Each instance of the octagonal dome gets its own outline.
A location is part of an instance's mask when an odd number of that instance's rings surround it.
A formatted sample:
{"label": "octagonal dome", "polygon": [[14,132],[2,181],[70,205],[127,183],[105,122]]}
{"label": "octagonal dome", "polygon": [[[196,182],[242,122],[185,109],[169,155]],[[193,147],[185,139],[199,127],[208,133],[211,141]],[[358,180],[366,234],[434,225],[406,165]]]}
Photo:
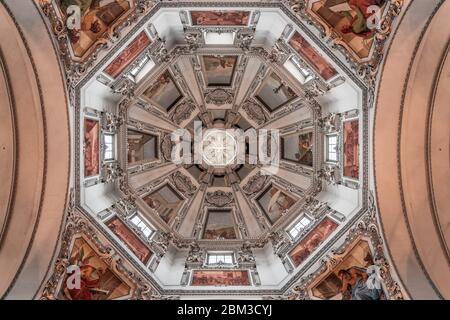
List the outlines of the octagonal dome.
{"label": "octagonal dome", "polygon": [[[72,264],[82,268],[87,260],[111,280],[107,285],[99,279],[99,290],[88,295],[94,299],[248,298],[293,299],[360,299],[356,292],[343,292],[343,274],[353,278],[351,270],[381,270],[380,287],[369,292],[372,299],[401,299],[409,296],[396,273],[385,246],[375,199],[372,132],[380,71],[391,30],[396,28],[405,0],[332,1],[318,0],[284,1],[152,1],[148,0],[68,1],[37,0],[39,13],[43,15],[42,28],[51,30],[62,68],[61,89],[67,96],[67,114],[70,131],[71,158],[67,209],[54,258],[57,264],[34,285],[43,299],[79,299],[79,293],[67,287],[66,272]],[[0,228],[10,218],[0,214]],[[376,11],[364,13],[367,5]],[[404,275],[405,265],[401,263],[400,274]],[[19,9],[10,3],[11,12]],[[381,200],[389,197],[382,191]]]}

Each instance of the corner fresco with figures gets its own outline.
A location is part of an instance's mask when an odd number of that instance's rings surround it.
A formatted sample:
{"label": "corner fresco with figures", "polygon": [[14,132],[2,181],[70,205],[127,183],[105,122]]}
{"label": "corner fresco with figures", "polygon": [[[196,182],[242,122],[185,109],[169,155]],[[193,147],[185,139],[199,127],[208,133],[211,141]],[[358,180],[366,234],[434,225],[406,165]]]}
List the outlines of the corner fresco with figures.
{"label": "corner fresco with figures", "polygon": [[[381,19],[388,0],[320,0],[311,3],[311,11],[319,17],[333,29],[354,52],[359,58],[363,59],[369,57],[372,46],[375,40],[375,31],[371,24],[375,24],[377,19]],[[378,6],[380,11],[376,12],[375,6]]]}
{"label": "corner fresco with figures", "polygon": [[108,300],[126,298],[130,295],[131,287],[122,280],[110,269],[105,261],[83,237],[75,238],[71,251],[69,261],[70,265],[79,267],[80,272],[80,283],[78,287],[75,281],[72,283],[70,276],[66,276],[63,281],[61,290],[57,299],[66,300]]}
{"label": "corner fresco with figures", "polygon": [[[102,43],[109,36],[108,34],[120,21],[124,21],[135,5],[135,0],[115,0],[111,1],[99,0],[55,0],[53,3],[57,6],[59,16],[65,25],[70,26],[67,30],[67,35],[74,58],[81,59],[85,58],[96,45]],[[45,3],[51,4],[52,0],[39,0],[42,6]],[[75,17],[78,13],[76,7],[79,7],[79,20]]]}
{"label": "corner fresco with figures", "polygon": [[329,38],[334,46],[340,48],[343,53],[351,60],[361,67],[368,64],[373,68],[377,68],[382,58],[382,53],[384,49],[384,44],[391,31],[392,20],[400,14],[403,4],[403,0],[301,0],[299,4],[294,4],[292,7],[296,9],[322,32],[323,36]]}
{"label": "corner fresco with figures", "polygon": [[321,299],[338,300],[379,300],[385,298],[382,288],[381,279],[377,270],[379,268],[374,265],[374,259],[368,241],[360,240],[343,255],[342,261],[327,274],[320,278],[316,284],[312,286],[311,291],[313,296]]}

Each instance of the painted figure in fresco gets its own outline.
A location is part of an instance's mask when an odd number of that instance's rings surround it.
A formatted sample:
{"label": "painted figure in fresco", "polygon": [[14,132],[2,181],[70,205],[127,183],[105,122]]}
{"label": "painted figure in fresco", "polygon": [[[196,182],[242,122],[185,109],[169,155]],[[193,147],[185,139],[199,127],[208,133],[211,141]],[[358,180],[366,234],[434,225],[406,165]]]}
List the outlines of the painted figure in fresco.
{"label": "painted figure in fresco", "polygon": [[304,134],[299,137],[299,141],[298,146],[300,152],[295,154],[296,158],[298,159],[300,163],[305,165],[312,166],[313,164],[312,139],[312,135],[308,134]]}
{"label": "painted figure in fresco", "polygon": [[130,5],[129,0],[56,0],[56,4],[60,9],[62,15],[67,18],[76,18],[68,10],[69,7],[74,6],[80,7],[79,28],[68,28],[68,35],[75,55],[79,57],[85,54],[94,43],[97,40],[123,15],[130,9]]}
{"label": "painted figure in fresco", "polygon": [[80,269],[80,288],[68,289],[70,288],[65,287],[64,290],[65,297],[71,300],[94,300],[94,295],[108,295],[109,291],[104,290],[99,287],[99,284],[103,275],[104,275],[106,271],[100,267],[97,268],[90,265],[90,259],[94,257],[94,255],[89,255],[85,256],[84,249],[80,248],[76,255],[72,258],[70,260],[71,265],[78,265]]}
{"label": "painted figure in fresco", "polygon": [[158,200],[149,198],[147,199],[146,200],[146,201],[150,208],[155,209],[153,210],[157,210],[161,207],[161,203]]}
{"label": "painted figure in fresco", "polygon": [[234,64],[234,60],[232,59],[218,58],[220,59],[213,59],[215,60],[210,59],[208,62],[208,70],[210,69],[214,70],[219,68],[219,67],[223,69],[232,68],[233,68]]}
{"label": "painted figure in fresco", "polygon": [[165,89],[167,85],[171,83],[171,79],[170,74],[166,71],[144,92],[144,95],[151,99],[157,99],[156,95],[161,95],[161,94]]}
{"label": "painted figure in fresco", "polygon": [[387,0],[349,0],[346,2],[330,6],[330,10],[341,15],[346,18],[349,22],[342,26],[340,31],[345,34],[349,33],[353,33],[358,35],[367,36],[372,35],[373,31],[368,26],[368,19],[373,19],[374,14],[370,8],[370,7],[375,5],[381,7]]}
{"label": "painted figure in fresco", "polygon": [[315,251],[326,238],[336,229],[338,225],[333,221],[327,218],[325,218],[312,230],[305,237],[302,241],[297,244],[297,245],[289,254],[295,266],[298,266],[305,260],[309,257],[311,253]]}
{"label": "painted figure in fresco", "polygon": [[131,63],[133,59],[137,57],[151,42],[145,32],[141,32],[110,64],[106,67],[104,71],[112,77],[115,78]]}
{"label": "painted figure in fresco", "polygon": [[358,157],[359,155],[358,151],[359,145],[358,120],[347,122],[344,123],[344,170],[344,176],[350,177],[356,179],[358,178],[359,174],[359,161]]}
{"label": "painted figure in fresco", "polygon": [[106,225],[128,246],[142,262],[146,263],[151,254],[148,248],[145,247],[142,243],[123,223],[116,218],[113,219]]}
{"label": "painted figure in fresco", "polygon": [[213,12],[209,11],[192,11],[191,14],[193,25],[247,25],[249,17],[249,12],[232,11],[228,12],[221,12],[217,11]]}
{"label": "painted figure in fresco", "polygon": [[293,49],[297,52],[312,65],[313,68],[326,80],[330,79],[337,74],[337,71],[319,54],[309,42],[300,35],[297,31],[292,37],[289,42]]}
{"label": "painted figure in fresco", "polygon": [[293,200],[287,196],[280,190],[274,188],[270,191],[272,196],[271,197],[268,206],[268,212],[275,215],[280,216],[285,214],[288,209],[292,206],[293,202]]}
{"label": "painted figure in fresco", "polygon": [[235,285],[237,286],[250,285],[247,271],[241,271],[237,270],[235,271],[195,271],[193,276],[192,285],[196,286],[221,285]]}
{"label": "painted figure in fresco", "polygon": [[84,159],[85,176],[90,176],[98,174],[99,169],[98,150],[98,122],[94,120],[85,119],[85,127],[84,142],[85,146]]}
{"label": "painted figure in fresco", "polygon": [[85,135],[85,151],[86,149],[85,158],[85,168],[90,172],[95,171],[95,163],[94,165],[95,160],[93,158],[93,150],[95,146],[92,145],[92,135],[90,132],[86,132]]}
{"label": "painted figure in fresco", "polygon": [[369,288],[367,284],[368,276],[367,271],[363,268],[356,267],[352,267],[348,269],[343,269],[338,272],[338,276],[342,282],[341,292],[343,295],[343,299],[360,300],[380,300],[381,294],[381,289],[373,288]]}

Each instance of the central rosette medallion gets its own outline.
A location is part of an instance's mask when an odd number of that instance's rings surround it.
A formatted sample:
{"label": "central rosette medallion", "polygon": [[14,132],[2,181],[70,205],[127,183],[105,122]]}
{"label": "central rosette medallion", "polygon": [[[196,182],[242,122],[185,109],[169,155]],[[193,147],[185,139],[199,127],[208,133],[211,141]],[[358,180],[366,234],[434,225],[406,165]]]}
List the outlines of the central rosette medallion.
{"label": "central rosette medallion", "polygon": [[216,167],[224,167],[229,165],[233,163],[236,158],[238,146],[235,137],[231,133],[226,130],[222,129],[210,129],[205,132],[204,137],[202,141],[202,156],[205,163],[211,166]]}

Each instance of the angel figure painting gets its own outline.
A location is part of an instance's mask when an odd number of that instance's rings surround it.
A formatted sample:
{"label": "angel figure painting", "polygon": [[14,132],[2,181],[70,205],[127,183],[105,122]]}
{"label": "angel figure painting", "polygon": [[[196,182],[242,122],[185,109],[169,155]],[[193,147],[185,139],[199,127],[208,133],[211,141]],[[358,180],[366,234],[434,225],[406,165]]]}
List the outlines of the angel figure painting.
{"label": "angel figure painting", "polygon": [[303,165],[309,166],[313,166],[313,132],[305,132],[307,133],[295,134],[291,134],[281,137],[281,155],[283,160],[289,160],[287,161],[297,162]]}
{"label": "angel figure painting", "polygon": [[369,57],[374,40],[375,31],[377,23],[381,18],[382,13],[388,0],[320,0],[313,3],[311,9],[315,13],[341,36],[343,40],[355,53],[361,59]]}
{"label": "angel figure painting", "polygon": [[70,265],[79,267],[80,273],[80,283],[79,288],[73,285],[68,275],[64,279],[61,291],[58,296],[58,299],[65,300],[108,300],[124,298],[130,294],[131,288],[114,274],[105,262],[83,238],[77,238],[74,243],[69,260]]}
{"label": "angel figure painting", "polygon": [[313,132],[307,132],[309,133],[300,134],[299,138],[298,147],[298,154],[296,154],[297,157],[299,162],[304,165],[309,166],[313,166]]}
{"label": "angel figure painting", "polygon": [[382,288],[382,280],[378,273],[377,268],[374,264],[374,260],[370,250],[369,244],[365,241],[361,240],[346,254],[341,262],[313,286],[311,291],[314,297],[321,299],[338,300],[379,300],[384,298],[384,294]]}

